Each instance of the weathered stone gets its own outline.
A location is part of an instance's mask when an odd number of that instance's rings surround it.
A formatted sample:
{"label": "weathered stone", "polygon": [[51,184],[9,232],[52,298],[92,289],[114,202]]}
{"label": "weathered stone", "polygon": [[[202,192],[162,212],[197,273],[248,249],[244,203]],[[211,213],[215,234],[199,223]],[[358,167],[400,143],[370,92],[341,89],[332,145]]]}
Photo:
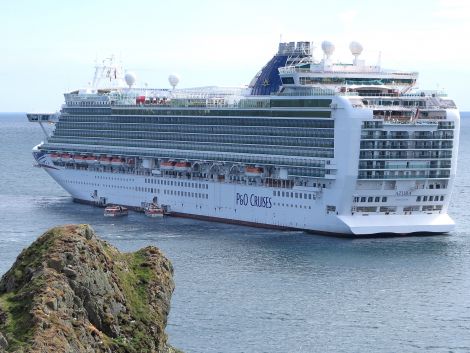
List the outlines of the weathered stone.
{"label": "weathered stone", "polygon": [[54,299],[51,299],[45,303],[47,307],[51,309],[52,310],[57,311],[58,307],[57,299],[53,298]]}
{"label": "weathered stone", "polygon": [[64,267],[62,271],[66,276],[72,279],[75,279],[77,276],[77,272],[71,268],[69,267]]}
{"label": "weathered stone", "polygon": [[[10,342],[9,351],[29,353],[69,352],[82,353],[173,352],[177,352],[168,345],[165,330],[174,285],[172,277],[173,271],[171,264],[157,248],[148,247],[135,253],[123,254],[107,243],[98,239],[90,225],[69,225],[51,229],[19,255],[14,265],[0,280],[0,306],[8,296],[9,310],[15,307],[15,315],[11,315],[5,307],[0,309],[0,329],[6,342]],[[15,331],[9,331],[13,325],[6,326],[7,318],[15,321]],[[15,337],[16,332],[22,332],[26,337]],[[26,346],[17,344],[26,340],[30,343]]]}
{"label": "weathered stone", "polygon": [[63,260],[60,258],[49,258],[47,261],[47,266],[59,272],[62,271],[62,270],[64,266]]}

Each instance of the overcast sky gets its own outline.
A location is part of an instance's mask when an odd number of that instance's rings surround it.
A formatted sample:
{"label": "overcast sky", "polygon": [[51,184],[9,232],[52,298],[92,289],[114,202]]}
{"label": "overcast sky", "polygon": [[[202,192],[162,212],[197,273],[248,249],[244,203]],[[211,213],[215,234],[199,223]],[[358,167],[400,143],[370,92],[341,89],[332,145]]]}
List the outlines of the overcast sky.
{"label": "overcast sky", "polygon": [[226,86],[247,85],[254,75],[275,53],[281,35],[283,41],[313,41],[317,48],[316,57],[321,58],[320,46],[323,40],[332,41],[337,48],[333,59],[344,62],[353,61],[347,45],[353,40],[361,42],[364,48],[362,57],[372,64],[377,63],[380,51],[382,67],[420,71],[419,86],[424,89],[445,89],[462,110],[470,110],[470,24],[470,1],[462,0],[325,1],[301,0],[175,1],[140,0],[136,1],[100,0],[60,1],[46,0],[36,1],[0,1],[0,111],[56,111],[62,103],[64,91],[88,86],[93,76],[95,59],[102,59],[112,54],[121,58],[125,67],[137,74],[139,84],[147,83],[149,87],[170,87],[167,80],[169,73],[178,73],[181,78],[180,87],[217,85]]}

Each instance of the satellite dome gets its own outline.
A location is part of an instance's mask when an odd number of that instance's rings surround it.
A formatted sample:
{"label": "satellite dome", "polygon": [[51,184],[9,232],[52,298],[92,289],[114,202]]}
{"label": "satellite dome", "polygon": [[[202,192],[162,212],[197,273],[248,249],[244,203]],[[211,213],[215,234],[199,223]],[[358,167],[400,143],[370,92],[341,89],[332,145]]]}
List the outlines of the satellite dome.
{"label": "satellite dome", "polygon": [[173,88],[174,89],[178,84],[180,80],[179,76],[175,74],[171,74],[170,76],[169,74],[168,80],[170,84]]}
{"label": "satellite dome", "polygon": [[363,49],[362,45],[358,42],[356,41],[352,41],[350,44],[349,48],[353,56],[357,56],[361,54],[363,50]]}
{"label": "satellite dome", "polygon": [[335,48],[334,44],[329,41],[323,41],[321,45],[321,47],[325,55],[328,57],[332,55],[335,49]]}
{"label": "satellite dome", "polygon": [[127,72],[125,75],[125,80],[128,86],[131,87],[133,86],[136,80],[136,75],[132,72]]}

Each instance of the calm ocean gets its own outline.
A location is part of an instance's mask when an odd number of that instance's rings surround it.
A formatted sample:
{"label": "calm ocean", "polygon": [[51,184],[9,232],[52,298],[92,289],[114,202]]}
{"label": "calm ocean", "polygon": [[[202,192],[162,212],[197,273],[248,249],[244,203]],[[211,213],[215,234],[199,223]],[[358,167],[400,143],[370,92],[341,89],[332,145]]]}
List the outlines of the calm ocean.
{"label": "calm ocean", "polygon": [[150,219],[141,214],[133,213],[122,219],[103,218],[103,209],[73,203],[70,198],[44,171],[34,167],[30,149],[44,138],[38,125],[28,123],[23,114],[0,114],[0,275],[11,266],[19,252],[43,232],[54,225],[70,223],[90,223],[103,238],[124,251],[132,251],[150,244],[160,247],[174,263],[176,284],[168,327],[170,342],[187,353],[292,352],[470,352],[470,116],[462,120],[458,173],[450,212],[457,224],[456,231],[446,236],[346,240],[305,234],[301,232],[283,232],[167,217],[162,220]]}

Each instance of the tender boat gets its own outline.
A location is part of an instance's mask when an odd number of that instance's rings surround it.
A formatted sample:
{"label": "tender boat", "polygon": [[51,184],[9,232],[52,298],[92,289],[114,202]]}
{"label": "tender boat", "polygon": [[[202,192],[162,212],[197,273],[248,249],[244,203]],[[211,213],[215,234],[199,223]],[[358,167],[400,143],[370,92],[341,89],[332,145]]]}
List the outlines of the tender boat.
{"label": "tender boat", "polygon": [[105,207],[104,216],[111,217],[116,217],[127,216],[128,214],[128,209],[125,207],[118,205],[113,205]]}
{"label": "tender boat", "polygon": [[65,153],[61,155],[61,159],[62,161],[67,163],[69,162],[73,162],[73,158],[72,155],[68,154],[69,153]]}
{"label": "tender boat", "polygon": [[56,153],[52,153],[51,152],[50,157],[53,162],[57,162],[61,161],[61,155]]}
{"label": "tender boat", "polygon": [[172,161],[165,161],[160,163],[160,170],[164,170],[166,171],[170,170],[174,170],[174,169],[176,162]]}
{"label": "tender boat", "polygon": [[111,159],[110,157],[102,156],[101,158],[100,156],[99,163],[102,165],[107,166],[111,165]]}
{"label": "tender boat", "polygon": [[164,209],[155,204],[151,204],[146,208],[145,209],[145,215],[149,217],[156,218],[165,216],[164,215]]}
{"label": "tender boat", "polygon": [[78,155],[74,155],[73,157],[73,161],[78,164],[82,163],[86,163],[85,158],[84,156]]}
{"label": "tender boat", "polygon": [[174,169],[176,171],[184,172],[192,170],[191,169],[191,163],[184,161],[183,161],[175,164]]}
{"label": "tender boat", "polygon": [[98,163],[98,160],[96,156],[89,156],[85,157],[85,162],[88,164],[94,164]]}
{"label": "tender boat", "polygon": [[263,173],[263,169],[258,167],[246,167],[245,170],[245,175],[247,176],[254,177],[261,176]]}
{"label": "tender boat", "polygon": [[111,165],[114,166],[122,166],[124,162],[123,159],[119,158],[112,158],[111,161]]}

